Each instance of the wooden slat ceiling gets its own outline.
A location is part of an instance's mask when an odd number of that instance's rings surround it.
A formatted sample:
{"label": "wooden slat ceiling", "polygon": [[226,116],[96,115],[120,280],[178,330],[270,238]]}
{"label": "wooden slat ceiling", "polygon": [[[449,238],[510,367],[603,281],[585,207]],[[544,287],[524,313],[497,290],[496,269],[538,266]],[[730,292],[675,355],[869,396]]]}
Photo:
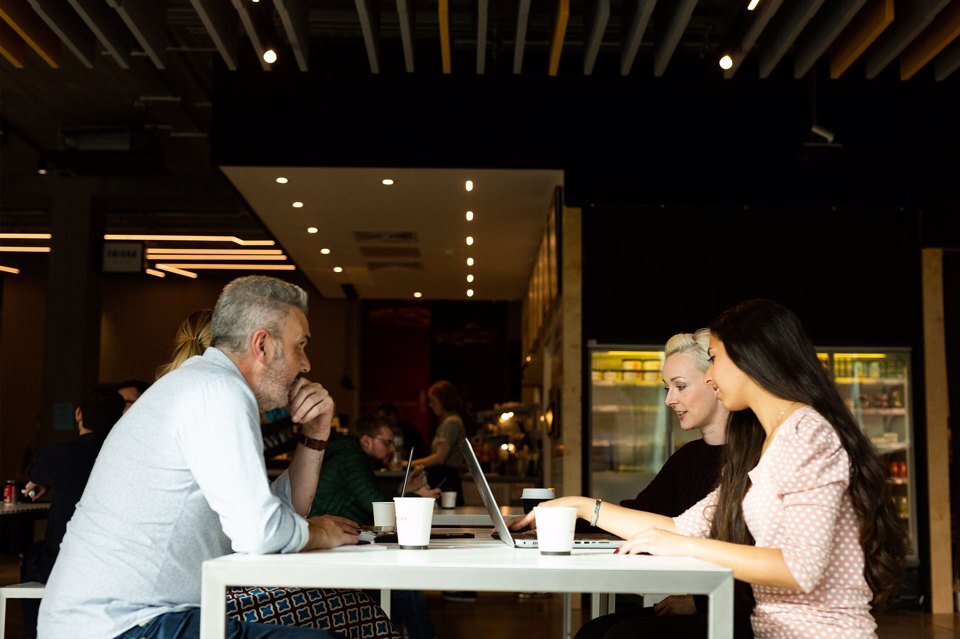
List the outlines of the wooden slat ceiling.
{"label": "wooden slat ceiling", "polygon": [[[348,75],[596,76],[646,79],[688,74],[734,80],[805,79],[821,69],[831,77],[885,78],[902,82],[958,82],[960,63],[960,0],[761,0],[751,12],[747,0],[551,0],[492,3],[486,0],[282,0],[0,0],[0,74],[5,90],[2,120],[24,134],[40,151],[56,151],[49,141],[63,138],[60,128],[74,126],[148,127],[172,136],[204,138],[210,130],[213,68],[249,73],[286,72]],[[723,72],[717,64],[723,54],[731,55],[734,67]],[[280,58],[273,66],[261,55],[272,46]],[[52,130],[37,130],[41,114]]]}
{"label": "wooden slat ceiling", "polygon": [[[767,78],[792,61],[794,75],[800,78],[835,48],[856,25],[891,9],[891,0],[761,0],[755,10],[747,11],[748,1],[684,0],[658,3],[654,0],[555,0],[533,3],[527,0],[491,7],[488,0],[438,0],[433,10],[416,11],[412,0],[131,0],[96,3],[41,0],[0,0],[0,18],[51,67],[61,55],[71,55],[86,67],[94,63],[87,44],[92,37],[125,70],[132,56],[146,56],[157,70],[164,70],[167,56],[217,57],[233,71],[245,57],[267,69],[271,68],[258,60],[269,43],[299,71],[326,69],[341,62],[340,51],[364,51],[370,74],[391,70],[482,74],[492,72],[491,63],[507,55],[514,74],[597,73],[613,68],[624,74],[666,74],[671,60],[695,52],[706,65],[714,65],[723,53],[730,53],[735,65],[724,74],[732,78],[747,63],[747,72]],[[910,78],[943,54],[951,67],[958,0],[917,0],[898,4],[892,19],[863,54],[864,74],[877,77],[910,47]],[[522,65],[527,54],[539,54],[537,66]],[[458,64],[468,53],[476,58],[476,64]],[[949,78],[942,65],[936,80]],[[638,68],[633,62],[638,55],[647,62]],[[396,61],[380,58],[403,51]],[[3,46],[12,49],[19,44],[4,41]],[[184,39],[194,46],[177,47]]]}

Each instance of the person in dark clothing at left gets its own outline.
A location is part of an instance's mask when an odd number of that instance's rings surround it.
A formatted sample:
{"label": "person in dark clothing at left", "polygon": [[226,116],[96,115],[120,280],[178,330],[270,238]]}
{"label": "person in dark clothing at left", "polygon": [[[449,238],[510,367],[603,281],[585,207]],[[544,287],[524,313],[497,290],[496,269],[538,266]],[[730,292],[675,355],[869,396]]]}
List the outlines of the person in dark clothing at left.
{"label": "person in dark clothing at left", "polygon": [[[55,562],[68,523],[83,492],[101,446],[108,433],[124,412],[125,398],[112,387],[101,386],[87,394],[74,412],[80,436],[69,442],[51,444],[37,456],[28,474],[29,480],[23,490],[24,496],[36,501],[52,490],[52,500],[44,539],[30,547],[24,555],[21,568],[21,580],[46,583]],[[39,600],[23,600],[25,630],[30,638],[35,637]]]}

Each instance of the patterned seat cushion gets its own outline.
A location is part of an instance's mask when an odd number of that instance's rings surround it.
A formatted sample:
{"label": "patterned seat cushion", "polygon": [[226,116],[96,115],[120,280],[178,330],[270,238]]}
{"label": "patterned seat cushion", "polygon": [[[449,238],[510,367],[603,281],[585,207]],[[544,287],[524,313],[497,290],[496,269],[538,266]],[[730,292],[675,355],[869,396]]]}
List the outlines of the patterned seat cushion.
{"label": "patterned seat cushion", "polygon": [[319,628],[326,629],[348,639],[401,639],[401,635],[377,603],[362,591],[338,589],[320,589],[241,587],[228,589],[226,599],[227,616],[240,621]]}

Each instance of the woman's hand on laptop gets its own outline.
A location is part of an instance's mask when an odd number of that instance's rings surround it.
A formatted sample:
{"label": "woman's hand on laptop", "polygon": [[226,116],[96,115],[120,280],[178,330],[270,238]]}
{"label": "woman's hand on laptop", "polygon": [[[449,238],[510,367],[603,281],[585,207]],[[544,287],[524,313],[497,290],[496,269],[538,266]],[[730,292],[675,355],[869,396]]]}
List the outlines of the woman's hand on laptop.
{"label": "woman's hand on laptop", "polygon": [[[583,507],[589,507],[591,510],[594,502],[584,497],[578,497],[570,496],[546,501],[539,503],[536,507],[572,507],[577,509],[577,514],[580,519],[585,517]],[[522,517],[511,519],[507,524],[508,528],[512,530],[521,530],[533,525],[535,522],[535,509]]]}

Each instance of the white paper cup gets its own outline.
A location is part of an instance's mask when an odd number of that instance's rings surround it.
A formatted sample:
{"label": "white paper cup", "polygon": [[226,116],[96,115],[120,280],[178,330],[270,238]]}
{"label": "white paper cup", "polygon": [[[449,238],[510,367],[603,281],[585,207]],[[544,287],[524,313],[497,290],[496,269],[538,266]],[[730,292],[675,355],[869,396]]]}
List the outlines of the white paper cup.
{"label": "white paper cup", "polygon": [[395,497],[394,501],[396,505],[396,522],[399,545],[401,549],[428,549],[432,524],[433,510],[436,503],[435,498],[411,497]]}
{"label": "white paper cup", "polygon": [[557,498],[553,488],[528,488],[522,489],[521,502],[524,514],[528,513],[541,502],[551,500]]}
{"label": "white paper cup", "polygon": [[573,546],[574,532],[577,515],[576,509],[571,507],[534,507],[539,552],[543,554],[550,555],[570,555]]}
{"label": "white paper cup", "polygon": [[456,504],[457,496],[457,491],[445,491],[441,493],[441,507],[446,509],[450,509],[455,508]]}
{"label": "white paper cup", "polygon": [[379,527],[384,530],[393,529],[396,525],[396,514],[394,502],[372,502],[373,509],[374,525]]}

